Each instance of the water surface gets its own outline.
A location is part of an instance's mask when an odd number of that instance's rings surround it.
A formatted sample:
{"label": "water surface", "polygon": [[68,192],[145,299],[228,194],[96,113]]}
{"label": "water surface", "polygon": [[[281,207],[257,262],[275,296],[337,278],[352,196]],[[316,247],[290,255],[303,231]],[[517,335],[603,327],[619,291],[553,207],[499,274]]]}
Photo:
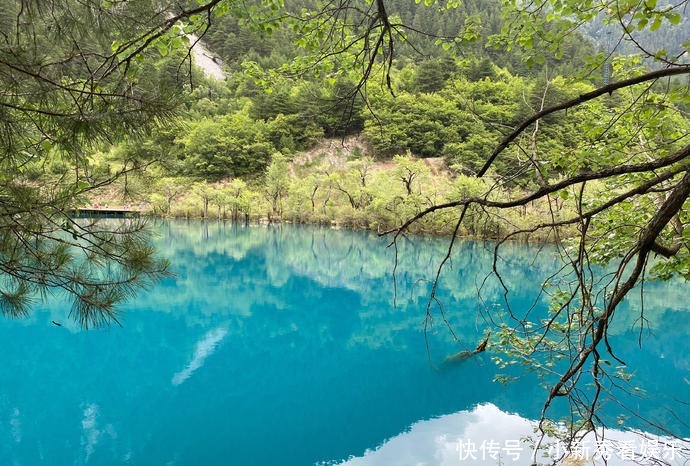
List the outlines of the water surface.
{"label": "water surface", "polygon": [[[462,425],[476,425],[478,413],[514,413],[522,419],[537,419],[546,392],[529,376],[505,387],[492,381],[497,371],[487,352],[450,369],[439,367],[446,355],[477,345],[487,325],[476,291],[491,265],[491,244],[461,241],[440,284],[439,295],[457,342],[435,308],[433,325],[423,332],[429,282],[448,244],[444,240],[421,238],[401,242],[394,286],[395,252],[374,234],[306,227],[247,227],[229,224],[172,222],[158,225],[158,248],[173,261],[175,275],[127,305],[123,326],[84,332],[66,318],[70,306],[57,299],[43,305],[28,320],[0,320],[3,350],[0,356],[0,461],[12,465],[227,465],[382,464],[465,464],[451,448]],[[622,310],[611,340],[647,395],[630,401],[640,413],[688,437],[689,359],[686,340],[690,329],[688,287],[679,281],[646,286],[645,314],[650,323],[640,350],[635,327],[635,298]],[[511,244],[503,249],[501,266],[513,309],[532,307],[540,283],[559,263],[552,251]],[[498,282],[490,280],[483,284],[483,305],[499,312],[505,305]],[[614,421],[625,412],[613,402],[604,406],[606,417]],[[629,418],[624,426],[643,428],[639,421]],[[420,428],[430,440],[419,442]],[[547,303],[537,298],[537,313]]]}

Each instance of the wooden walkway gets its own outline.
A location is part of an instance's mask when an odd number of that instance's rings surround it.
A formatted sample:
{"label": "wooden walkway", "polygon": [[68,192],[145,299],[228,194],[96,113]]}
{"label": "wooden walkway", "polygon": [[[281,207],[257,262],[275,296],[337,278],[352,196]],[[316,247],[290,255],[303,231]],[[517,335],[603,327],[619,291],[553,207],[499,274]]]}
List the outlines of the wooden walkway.
{"label": "wooden walkway", "polygon": [[90,207],[73,209],[71,213],[73,217],[80,218],[94,217],[103,218],[124,218],[139,217],[141,212],[139,209],[125,208],[112,208]]}

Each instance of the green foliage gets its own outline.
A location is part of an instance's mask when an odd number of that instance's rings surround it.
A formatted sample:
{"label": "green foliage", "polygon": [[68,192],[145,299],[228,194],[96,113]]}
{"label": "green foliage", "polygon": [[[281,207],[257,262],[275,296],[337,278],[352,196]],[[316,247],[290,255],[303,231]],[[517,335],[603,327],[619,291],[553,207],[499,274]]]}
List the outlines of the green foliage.
{"label": "green foliage", "polygon": [[421,189],[424,185],[429,174],[430,170],[422,160],[414,160],[409,153],[404,156],[396,155],[393,159],[395,167],[392,172],[393,178],[401,182],[407,195],[410,196],[414,193],[421,194]]}
{"label": "green foliage", "polygon": [[136,222],[127,225],[104,222],[77,221],[71,217],[71,209],[83,206],[94,185],[115,183],[119,176],[133,168],[139,161],[130,159],[118,164],[118,171],[109,172],[107,163],[95,165],[89,156],[110,143],[144,136],[175,111],[185,73],[170,74],[171,59],[180,59],[172,48],[166,48],[167,59],[161,60],[160,53],[147,51],[143,44],[150,39],[151,45],[176,44],[173,31],[162,29],[151,35],[150,25],[141,22],[138,18],[149,17],[157,1],[126,2],[116,8],[105,3],[96,9],[93,2],[57,0],[42,2],[3,2],[0,24],[0,81],[3,90],[0,99],[0,205],[0,308],[5,315],[24,316],[49,293],[64,293],[71,301],[71,317],[86,328],[118,321],[117,305],[166,273],[167,262],[155,258],[143,224]]}
{"label": "green foliage", "polygon": [[444,87],[445,83],[453,73],[457,71],[457,65],[455,59],[451,56],[447,56],[442,59],[429,59],[418,63],[414,75],[411,85],[410,91],[417,93],[431,93],[439,91]]}
{"label": "green foliage", "polygon": [[379,154],[388,156],[407,151],[422,157],[437,157],[442,155],[445,144],[461,141],[471,133],[474,122],[471,115],[457,107],[455,103],[435,94],[412,95],[407,93],[402,93],[395,98],[384,95],[371,103],[375,113],[366,116],[364,133],[374,149]]}
{"label": "green foliage", "polygon": [[287,158],[279,152],[276,152],[271,155],[270,162],[266,170],[263,191],[266,198],[269,202],[271,206],[271,214],[280,216],[282,212],[282,198],[287,194],[289,186],[289,167]]}
{"label": "green foliage", "polygon": [[192,125],[186,136],[177,140],[184,158],[185,173],[199,175],[211,180],[259,173],[267,166],[271,153],[276,150],[269,138],[266,125],[252,120],[246,115],[240,113],[231,115],[199,120]]}
{"label": "green foliage", "polygon": [[309,148],[319,137],[323,136],[323,129],[310,119],[295,114],[289,115],[278,114],[277,116],[266,123],[266,133],[273,146],[286,153],[291,153]]}

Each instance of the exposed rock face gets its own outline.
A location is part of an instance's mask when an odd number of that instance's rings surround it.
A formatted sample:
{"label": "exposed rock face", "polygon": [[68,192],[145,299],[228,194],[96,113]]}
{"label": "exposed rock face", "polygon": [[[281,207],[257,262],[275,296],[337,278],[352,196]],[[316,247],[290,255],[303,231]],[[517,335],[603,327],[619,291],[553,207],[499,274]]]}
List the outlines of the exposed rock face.
{"label": "exposed rock face", "polygon": [[207,77],[219,80],[225,80],[227,76],[222,67],[222,61],[206,48],[203,43],[199,41],[198,37],[189,34],[190,43],[194,45],[191,50],[193,61],[196,66],[202,69]]}

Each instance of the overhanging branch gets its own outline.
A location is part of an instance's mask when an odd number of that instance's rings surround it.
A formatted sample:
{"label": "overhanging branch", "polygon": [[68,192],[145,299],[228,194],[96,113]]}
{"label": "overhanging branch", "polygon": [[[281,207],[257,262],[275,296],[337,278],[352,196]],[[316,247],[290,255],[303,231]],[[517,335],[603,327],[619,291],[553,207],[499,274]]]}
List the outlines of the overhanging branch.
{"label": "overhanging branch", "polygon": [[488,158],[484,165],[477,174],[477,177],[481,177],[486,173],[493,163],[496,158],[529,126],[547,115],[574,107],[588,101],[593,100],[605,94],[610,94],[614,91],[642,83],[656,80],[665,77],[687,74],[690,74],[690,65],[677,66],[677,67],[661,69],[632,78],[616,82],[602,87],[595,90],[581,95],[573,99],[544,109],[536,113],[524,121],[501,141],[496,148]]}
{"label": "overhanging branch", "polygon": [[577,184],[594,180],[601,180],[627,174],[651,172],[680,162],[690,157],[690,144],[668,156],[644,163],[608,167],[592,172],[582,173],[553,184],[542,187],[523,197],[509,201],[492,201],[482,197],[474,197],[436,205],[426,208],[406,221],[399,227],[382,232],[379,236],[387,235],[394,232],[398,233],[404,231],[413,223],[431,213],[436,211],[473,204],[481,205],[486,207],[507,208],[522,206],[548,195]]}

